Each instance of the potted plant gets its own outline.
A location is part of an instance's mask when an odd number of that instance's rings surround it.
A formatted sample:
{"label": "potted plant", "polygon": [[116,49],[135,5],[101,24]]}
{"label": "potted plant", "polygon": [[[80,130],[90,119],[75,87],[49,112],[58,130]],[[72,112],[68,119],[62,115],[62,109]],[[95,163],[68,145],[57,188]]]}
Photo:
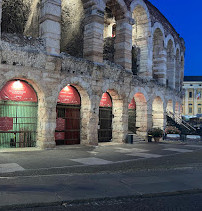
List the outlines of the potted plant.
{"label": "potted plant", "polygon": [[165,130],[165,133],[168,134],[180,134],[181,132],[179,129],[174,126],[167,126]]}
{"label": "potted plant", "polygon": [[159,142],[160,139],[163,135],[163,130],[160,128],[151,128],[148,132],[148,134],[152,135],[153,139],[154,137],[155,142]]}

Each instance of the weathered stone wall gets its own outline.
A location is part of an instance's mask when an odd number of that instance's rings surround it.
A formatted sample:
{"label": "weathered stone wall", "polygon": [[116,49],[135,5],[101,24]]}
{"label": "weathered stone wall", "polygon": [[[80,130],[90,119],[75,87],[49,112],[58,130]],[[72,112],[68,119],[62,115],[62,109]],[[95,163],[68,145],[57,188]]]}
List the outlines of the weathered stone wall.
{"label": "weathered stone wall", "polygon": [[68,53],[73,56],[78,57],[83,57],[83,41],[84,21],[84,17],[85,19],[83,4],[81,0],[62,0],[62,8],[61,25],[62,29],[61,34],[61,51],[64,52]]}
{"label": "weathered stone wall", "polygon": [[[99,105],[103,93],[108,92],[112,98],[113,106],[112,110],[113,114],[112,125],[112,141],[117,142],[124,142],[128,131],[128,105],[134,96],[137,106],[137,134],[141,136],[145,137],[149,128],[154,127],[158,127],[165,128],[166,120],[166,109],[172,110],[179,115],[181,102],[180,77],[183,71],[183,58],[176,60],[179,63],[177,67],[178,75],[175,74],[175,84],[178,88],[171,86],[166,86],[167,70],[169,66],[173,71],[174,66],[167,65],[167,44],[171,38],[174,40],[171,35],[166,37],[163,26],[157,22],[151,27],[150,16],[142,0],[133,0],[131,4],[125,4],[124,0],[103,2],[101,1],[61,1],[68,4],[66,11],[62,5],[60,0],[41,0],[40,33],[40,38],[27,37],[3,33],[0,45],[0,89],[8,81],[14,79],[21,79],[30,83],[34,88],[38,96],[38,112],[37,145],[42,148],[55,147],[56,110],[57,101],[60,91],[68,84],[73,85],[78,91],[81,97],[81,144],[87,144],[98,145],[98,139]],[[110,61],[103,61],[103,42],[104,20],[104,10],[106,6],[110,8],[116,20],[116,34],[114,48],[114,56],[112,52],[104,54]],[[132,45],[140,49],[138,61],[140,73],[135,76],[131,72],[132,56]],[[178,57],[183,55],[183,47],[173,41],[173,56],[176,56],[176,49],[179,49]],[[130,5],[135,2],[142,4],[135,12],[131,11]],[[133,20],[132,16],[132,12],[138,21],[132,31]],[[158,78],[158,80],[152,79],[152,65]],[[63,8],[62,23],[62,31],[61,28],[61,8]],[[85,9],[84,32],[82,27],[84,15]],[[161,36],[155,36],[155,31],[158,31]],[[66,52],[60,53],[63,46]],[[139,29],[139,35],[135,34]],[[181,42],[178,38],[177,42]],[[111,47],[109,51],[113,51]]]}
{"label": "weathered stone wall", "polygon": [[35,1],[29,0],[12,0],[14,1],[7,0],[3,0],[2,3],[2,32],[11,33],[23,34],[28,36],[37,37],[39,36],[39,26],[40,6],[40,0],[33,0]]}

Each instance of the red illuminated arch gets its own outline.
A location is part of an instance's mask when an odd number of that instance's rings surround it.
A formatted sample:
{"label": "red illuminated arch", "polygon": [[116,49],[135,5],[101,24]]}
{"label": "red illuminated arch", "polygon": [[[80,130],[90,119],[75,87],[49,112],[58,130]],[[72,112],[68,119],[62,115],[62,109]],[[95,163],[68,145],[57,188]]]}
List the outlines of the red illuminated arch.
{"label": "red illuminated arch", "polygon": [[100,102],[100,107],[112,107],[112,101],[110,96],[107,92],[103,94],[102,97],[102,98]]}
{"label": "red illuminated arch", "polygon": [[72,86],[68,85],[69,86],[64,87],[59,94],[58,101],[58,103],[65,104],[76,105],[80,105],[81,103],[80,96],[77,90]]}
{"label": "red illuminated arch", "polygon": [[0,100],[7,101],[12,101],[33,102],[37,102],[37,96],[35,90],[27,83],[25,81],[15,80],[16,81],[11,81],[7,82],[0,92]]}

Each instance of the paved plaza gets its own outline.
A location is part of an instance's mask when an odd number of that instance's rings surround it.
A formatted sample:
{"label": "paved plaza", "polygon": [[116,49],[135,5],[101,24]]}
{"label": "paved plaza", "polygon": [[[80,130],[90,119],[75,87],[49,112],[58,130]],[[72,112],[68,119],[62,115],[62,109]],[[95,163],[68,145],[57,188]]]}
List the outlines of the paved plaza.
{"label": "paved plaza", "polygon": [[[177,201],[178,196],[176,194],[181,193],[178,197],[186,198],[180,195],[189,193],[200,203],[202,185],[201,181],[202,169],[202,144],[199,142],[184,142],[167,141],[158,143],[136,142],[133,144],[102,144],[98,147],[86,146],[72,146],[58,147],[52,150],[24,149],[20,149],[1,150],[0,155],[0,205],[1,209],[10,210],[18,208],[20,210],[26,210],[31,207],[35,207],[34,210],[51,210],[50,207],[54,210],[77,210],[83,210],[84,204],[92,200],[104,201],[100,205],[100,210],[105,209],[105,199],[114,200],[112,208],[116,209],[117,198],[120,198],[122,204],[130,209],[133,203],[143,205],[141,201],[137,201],[137,197],[143,197],[146,204],[147,202],[147,196],[154,197],[158,194],[157,200],[161,195],[165,198],[168,194],[175,198],[172,199]],[[63,204],[73,204],[71,209],[65,208]],[[97,209],[92,203],[89,209]],[[162,199],[162,203],[166,203],[166,199]],[[128,197],[131,198],[127,203]],[[191,206],[190,202],[187,206]],[[155,206],[160,210],[159,206]],[[40,209],[36,207],[44,207]]]}

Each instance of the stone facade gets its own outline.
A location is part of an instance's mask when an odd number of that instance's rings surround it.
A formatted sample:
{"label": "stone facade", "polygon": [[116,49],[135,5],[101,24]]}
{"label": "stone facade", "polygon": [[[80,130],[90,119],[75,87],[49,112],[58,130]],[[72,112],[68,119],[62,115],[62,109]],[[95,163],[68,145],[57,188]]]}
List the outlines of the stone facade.
{"label": "stone facade", "polygon": [[201,117],[202,115],[202,76],[186,76],[185,75],[183,84],[184,94],[182,107],[183,111],[182,112],[184,116],[191,116],[189,117],[196,116]]}
{"label": "stone facade", "polygon": [[[38,115],[37,138],[37,146],[41,148],[50,148],[55,147],[56,109],[59,92],[68,84],[73,85],[78,91],[81,97],[81,144],[98,145],[99,104],[103,93],[108,92],[112,99],[113,104],[112,137],[113,142],[124,142],[128,132],[128,106],[134,96],[136,104],[136,119],[137,135],[145,137],[149,128],[154,127],[158,127],[165,128],[166,122],[166,111],[172,111],[180,113],[180,106],[182,103],[181,87],[184,73],[184,57],[185,49],[183,40],[179,36],[167,20],[163,20],[166,24],[161,22],[161,17],[154,19],[162,14],[156,9],[151,11],[151,6],[147,1],[139,0],[135,0],[131,1],[127,0],[92,0],[78,1],[78,5],[83,5],[84,15],[82,35],[83,51],[83,58],[78,58],[61,51],[61,44],[63,41],[61,37],[61,0],[41,0],[40,5],[39,38],[26,37],[21,35],[2,33],[1,40],[0,89],[4,86],[7,81],[17,79],[26,81],[34,87],[38,97]],[[116,25],[116,34],[114,44],[114,63],[107,61],[103,61],[103,50],[105,25],[107,25],[104,16],[107,7],[111,12],[111,15]],[[132,45],[140,49],[139,61],[136,76],[132,72]]]}

